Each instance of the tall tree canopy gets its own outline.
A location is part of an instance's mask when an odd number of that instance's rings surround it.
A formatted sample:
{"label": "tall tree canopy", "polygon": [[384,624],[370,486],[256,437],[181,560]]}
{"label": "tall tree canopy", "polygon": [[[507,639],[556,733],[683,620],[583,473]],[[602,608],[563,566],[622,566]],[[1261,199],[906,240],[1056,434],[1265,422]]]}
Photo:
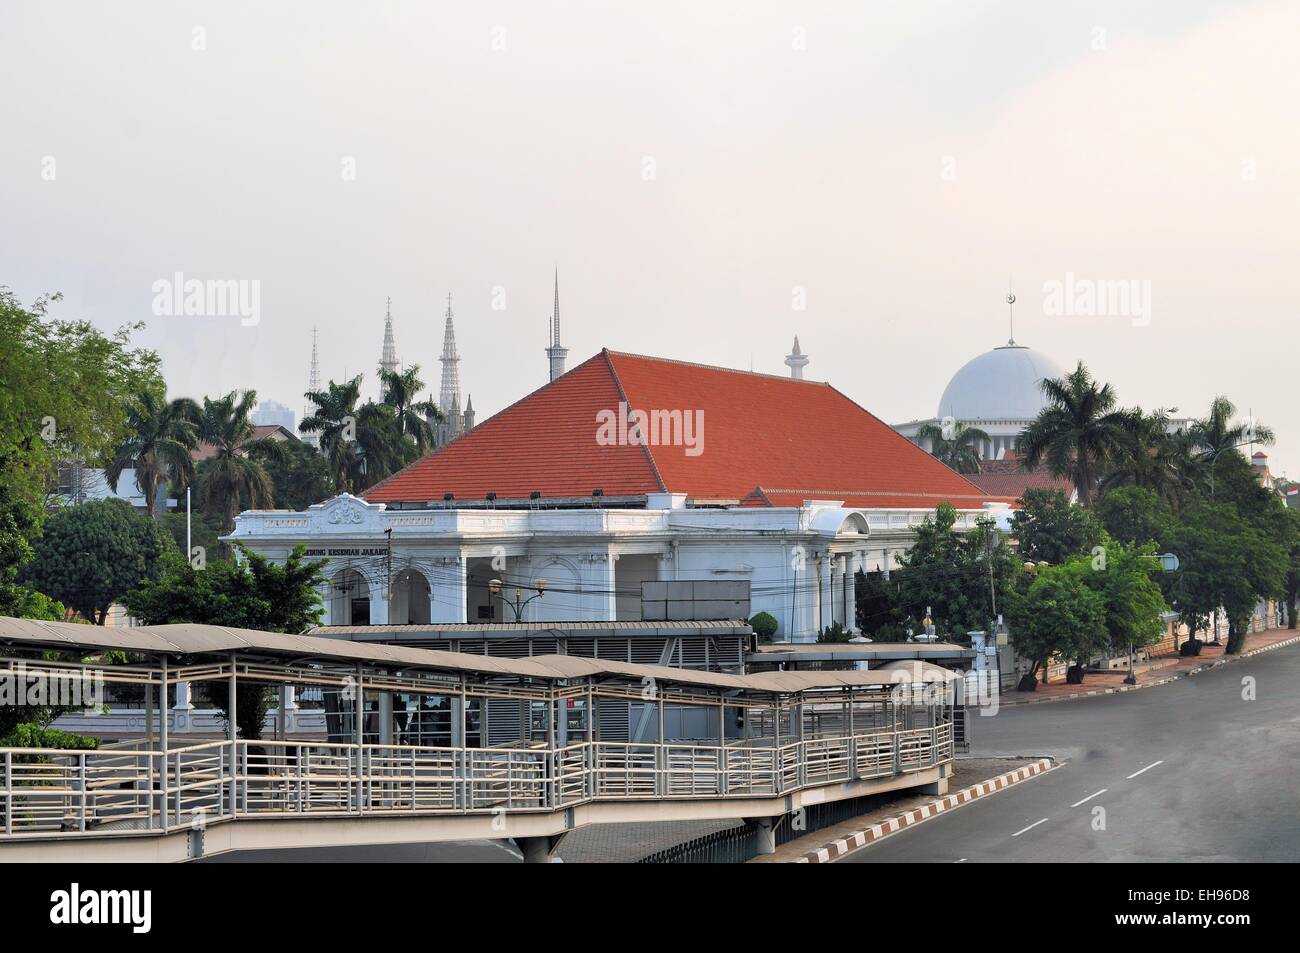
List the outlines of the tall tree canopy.
{"label": "tall tree canopy", "polygon": [[1118,408],[1116,395],[1109,384],[1099,385],[1080,361],[1075,370],[1060,379],[1045,378],[1040,385],[1048,403],[1037,417],[1017,438],[1017,448],[1026,469],[1034,469],[1044,462],[1053,475],[1070,477],[1082,505],[1088,506],[1093,498],[1098,480],[1106,465],[1122,453],[1137,425],[1135,412]]}
{"label": "tall tree canopy", "polygon": [[77,610],[86,619],[103,626],[108,608],[130,590],[159,573],[162,554],[175,551],[171,536],[163,527],[121,499],[103,499],[61,508],[46,521],[42,538],[35,545],[33,558],[21,569],[21,578],[37,589]]}

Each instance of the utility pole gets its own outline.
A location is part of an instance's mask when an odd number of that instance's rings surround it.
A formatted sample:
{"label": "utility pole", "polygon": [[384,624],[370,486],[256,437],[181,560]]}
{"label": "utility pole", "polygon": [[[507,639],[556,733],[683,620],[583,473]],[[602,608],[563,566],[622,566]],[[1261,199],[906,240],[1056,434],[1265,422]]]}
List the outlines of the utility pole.
{"label": "utility pole", "polygon": [[385,528],[386,542],[386,575],[387,579],[386,594],[387,605],[386,617],[390,625],[392,622],[392,527]]}

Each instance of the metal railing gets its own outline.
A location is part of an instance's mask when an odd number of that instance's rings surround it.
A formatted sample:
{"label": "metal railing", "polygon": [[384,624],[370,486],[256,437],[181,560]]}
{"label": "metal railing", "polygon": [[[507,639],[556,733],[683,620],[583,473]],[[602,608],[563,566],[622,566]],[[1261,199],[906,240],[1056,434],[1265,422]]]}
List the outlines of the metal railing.
{"label": "metal railing", "polygon": [[560,747],[462,748],[340,744],[303,741],[216,741],[175,747],[165,752],[132,746],[80,751],[16,748],[0,749],[3,840],[36,837],[162,833],[245,817],[438,815],[498,812],[549,812],[584,802],[773,797],[807,787],[911,773],[940,764],[953,758],[953,727],[946,723],[932,727],[813,738],[776,745],[768,738],[726,744],[583,742]]}

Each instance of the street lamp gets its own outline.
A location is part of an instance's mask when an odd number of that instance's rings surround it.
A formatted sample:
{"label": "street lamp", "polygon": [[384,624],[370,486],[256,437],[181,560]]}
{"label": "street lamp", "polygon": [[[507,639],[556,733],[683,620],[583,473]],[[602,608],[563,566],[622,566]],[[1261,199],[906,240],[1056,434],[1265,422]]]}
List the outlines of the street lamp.
{"label": "street lamp", "polygon": [[[531,602],[543,597],[548,582],[542,578],[537,578],[530,589],[536,593],[525,600],[523,596],[523,588],[515,588],[513,601],[502,598],[503,605],[509,606],[514,611],[514,622],[521,622],[523,609]],[[493,597],[501,596],[503,588],[503,581],[497,578],[489,580],[489,591]]]}

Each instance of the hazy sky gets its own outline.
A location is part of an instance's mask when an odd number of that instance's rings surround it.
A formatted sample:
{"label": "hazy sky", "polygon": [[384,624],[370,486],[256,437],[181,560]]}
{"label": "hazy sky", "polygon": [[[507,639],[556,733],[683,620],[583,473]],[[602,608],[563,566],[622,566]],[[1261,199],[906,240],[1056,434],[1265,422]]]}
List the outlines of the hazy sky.
{"label": "hazy sky", "polygon": [[[890,423],[932,415],[948,377],[972,355],[1005,341],[1007,278],[1018,292],[1016,338],[1068,364],[1082,358],[1128,402],[1198,414],[1221,392],[1278,430],[1273,467],[1300,477],[1296,284],[1300,198],[1300,3],[1167,2],[537,3],[14,3],[0,11],[0,279],[25,299],[62,290],[57,316],[90,318],[105,329],[144,319],[141,341],[160,350],[172,394],[197,396],[248,387],[301,413],[313,326],[319,326],[322,376],[365,373],[372,394],[386,297],[392,296],[398,354],[436,393],[446,293],[454,295],[463,384],[482,419],[543,383],[552,269],[558,265],[570,367],[604,347],[780,373],[794,333],[812,358],[807,376],[831,382]],[[260,318],[155,316],[153,284],[174,276],[260,282]],[[1046,313],[1044,284],[1080,280],[1149,282],[1150,318]]]}

